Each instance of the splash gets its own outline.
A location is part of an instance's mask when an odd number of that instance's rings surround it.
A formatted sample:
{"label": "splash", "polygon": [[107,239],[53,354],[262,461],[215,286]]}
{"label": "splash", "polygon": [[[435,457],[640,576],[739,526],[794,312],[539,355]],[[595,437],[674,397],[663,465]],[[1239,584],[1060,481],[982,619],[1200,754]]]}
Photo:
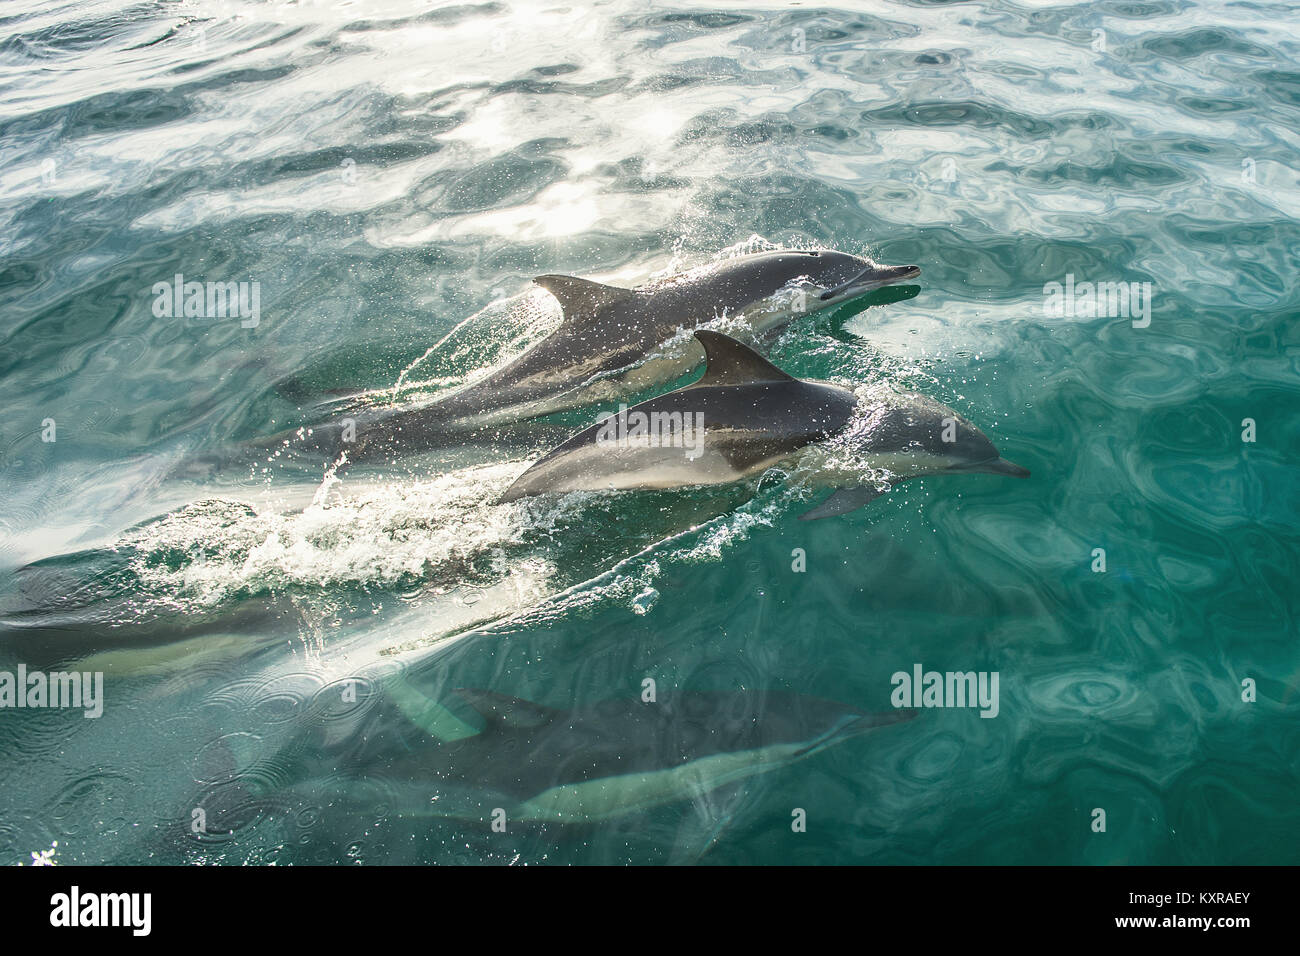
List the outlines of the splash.
{"label": "splash", "polygon": [[553,298],[540,289],[531,288],[514,295],[497,299],[464,320],[401,370],[391,386],[367,391],[336,403],[339,410],[354,410],[386,406],[423,397],[436,397],[472,384],[517,358],[556,329],[561,319],[560,309]]}
{"label": "splash", "polygon": [[305,509],[287,513],[230,500],[205,500],[185,507],[128,534],[118,547],[130,555],[131,568],[148,591],[170,596],[183,606],[214,607],[230,600],[297,587],[320,589],[352,586],[389,588],[479,586],[496,581],[509,565],[505,549],[520,542],[524,529],[514,509],[487,504],[509,485],[519,468],[517,464],[499,464],[445,473],[427,480],[379,485],[345,495],[335,462]]}
{"label": "splash", "polygon": [[[58,841],[54,840],[49,849],[41,851],[32,851],[30,855],[31,857],[31,866],[57,866],[58,864],[55,858],[58,846]],[[21,861],[16,865],[23,866]]]}

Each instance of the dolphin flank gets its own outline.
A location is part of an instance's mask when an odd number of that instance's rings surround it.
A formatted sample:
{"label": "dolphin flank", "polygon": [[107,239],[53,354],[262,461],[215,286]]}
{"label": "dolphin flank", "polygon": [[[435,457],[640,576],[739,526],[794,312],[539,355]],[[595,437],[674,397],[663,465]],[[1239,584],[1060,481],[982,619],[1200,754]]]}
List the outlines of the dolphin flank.
{"label": "dolphin flank", "polygon": [[[794,379],[744,345],[717,332],[699,329],[695,334],[708,356],[705,374],[694,384],[621,410],[567,440],[522,473],[500,499],[504,502],[542,493],[584,490],[657,489],[733,482],[756,474],[817,444],[834,438],[871,468],[887,471],[889,485],[926,473],[982,472],[1027,478],[1029,471],[1003,459],[982,431],[951,408],[920,394],[892,392],[886,398],[862,407],[855,393],[835,384]],[[811,519],[847,513],[869,502],[888,488],[856,483],[840,487],[823,503],[801,517]]]}

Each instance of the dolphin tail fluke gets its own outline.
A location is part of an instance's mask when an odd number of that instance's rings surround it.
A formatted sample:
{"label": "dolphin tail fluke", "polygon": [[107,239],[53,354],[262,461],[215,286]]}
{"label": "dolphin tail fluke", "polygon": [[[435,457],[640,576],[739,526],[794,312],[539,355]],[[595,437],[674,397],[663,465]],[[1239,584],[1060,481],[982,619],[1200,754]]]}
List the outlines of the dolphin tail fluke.
{"label": "dolphin tail fluke", "polygon": [[814,520],[841,515],[857,510],[886,492],[870,486],[852,486],[837,490],[819,505],[799,516],[801,520]]}

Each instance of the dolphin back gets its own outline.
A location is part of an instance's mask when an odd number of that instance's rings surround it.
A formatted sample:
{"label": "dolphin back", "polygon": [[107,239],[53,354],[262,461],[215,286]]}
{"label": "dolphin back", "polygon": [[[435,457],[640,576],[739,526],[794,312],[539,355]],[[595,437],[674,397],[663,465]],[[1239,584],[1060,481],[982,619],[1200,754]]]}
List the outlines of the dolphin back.
{"label": "dolphin back", "polygon": [[696,334],[706,353],[706,371],[697,383],[620,411],[577,433],[525,471],[500,499],[504,502],[542,493],[586,490],[666,488],[727,483],[747,477],[838,431],[850,421],[857,404],[854,394],[838,386],[802,381],[789,376],[744,345],[718,333],[700,329]]}

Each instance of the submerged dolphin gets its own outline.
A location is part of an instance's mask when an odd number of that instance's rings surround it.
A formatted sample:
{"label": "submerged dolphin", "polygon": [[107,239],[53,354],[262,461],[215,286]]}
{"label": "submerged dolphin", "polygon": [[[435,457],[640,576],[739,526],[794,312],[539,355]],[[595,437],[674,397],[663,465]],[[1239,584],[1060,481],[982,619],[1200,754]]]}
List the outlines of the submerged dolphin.
{"label": "submerged dolphin", "polygon": [[499,807],[510,821],[581,823],[603,820],[687,799],[697,799],[717,789],[790,764],[873,729],[912,718],[915,710],[894,710],[872,714],[835,702],[778,691],[682,692],[650,704],[638,699],[609,701],[573,710],[556,709],[484,690],[458,690],[458,694],[484,718],[483,731],[452,743],[366,730],[369,753],[349,752],[338,774],[333,759],[325,782],[310,781],[291,788],[317,802],[342,781],[360,806],[374,805],[362,792],[376,786],[405,813],[484,821]]}
{"label": "submerged dolphin", "polygon": [[[834,439],[869,469],[886,469],[889,484],[932,472],[984,472],[1027,478],[1029,471],[1002,458],[984,433],[954,410],[921,394],[893,392],[874,402],[860,403],[854,392],[834,384],[794,379],[742,344],[711,330],[694,333],[706,351],[707,366],[703,377],[691,385],[644,402],[601,421],[567,440],[525,471],[500,498],[503,502],[548,492],[615,489],[648,489],[728,483],[756,474],[813,446]],[[814,519],[851,512],[889,489],[856,482],[840,488],[823,503],[800,517]]]}

